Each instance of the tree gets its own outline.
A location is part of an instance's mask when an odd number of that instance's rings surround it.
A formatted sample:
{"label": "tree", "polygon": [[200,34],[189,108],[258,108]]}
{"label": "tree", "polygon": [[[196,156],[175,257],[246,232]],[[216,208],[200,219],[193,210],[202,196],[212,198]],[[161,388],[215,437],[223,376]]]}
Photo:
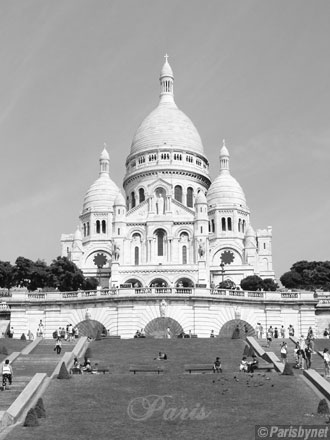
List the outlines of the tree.
{"label": "tree", "polygon": [[33,265],[31,268],[30,279],[30,283],[29,290],[35,290],[39,288],[43,288],[47,286],[48,285],[49,275],[49,268],[46,263],[42,260],[38,259]]}
{"label": "tree", "polygon": [[93,277],[86,277],[83,284],[83,290],[94,290],[96,289],[98,285],[98,281],[97,278]]}
{"label": "tree", "polygon": [[252,275],[242,279],[240,284],[242,289],[244,290],[255,291],[263,289],[263,281],[260,277],[256,275]]}
{"label": "tree", "polygon": [[277,283],[271,278],[267,278],[262,280],[263,282],[263,290],[268,291],[276,291],[276,290],[278,287]]}
{"label": "tree", "polygon": [[289,288],[289,289],[298,287],[302,283],[302,279],[301,275],[297,272],[293,271],[291,271],[284,273],[280,278],[280,280],[284,287]]}
{"label": "tree", "polygon": [[10,262],[4,261],[0,261],[0,287],[3,288],[10,289],[13,285],[13,267]]}
{"label": "tree", "polygon": [[52,262],[49,269],[50,273],[49,281],[50,285],[57,288],[61,291],[74,291],[82,288],[84,281],[84,277],[82,271],[72,262],[66,257],[57,257],[57,259]]}
{"label": "tree", "polygon": [[293,264],[289,272],[284,273],[281,277],[280,280],[283,285],[288,288],[294,288],[310,290],[320,289],[324,290],[328,290],[330,285],[330,261],[313,261],[309,262],[305,260],[297,262]]}
{"label": "tree", "polygon": [[13,268],[13,277],[14,285],[21,287],[25,287],[29,289],[29,288],[31,281],[31,275],[33,268],[34,264],[33,261],[28,259],[21,256],[16,259],[15,264]]}

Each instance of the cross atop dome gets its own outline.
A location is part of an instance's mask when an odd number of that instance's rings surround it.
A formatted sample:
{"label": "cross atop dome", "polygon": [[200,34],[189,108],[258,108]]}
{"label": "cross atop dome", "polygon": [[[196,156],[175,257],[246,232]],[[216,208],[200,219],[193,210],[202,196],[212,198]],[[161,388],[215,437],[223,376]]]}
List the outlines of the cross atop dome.
{"label": "cross atop dome", "polygon": [[168,54],[166,53],[164,57],[166,61],[164,62],[168,62],[168,58],[169,58]]}

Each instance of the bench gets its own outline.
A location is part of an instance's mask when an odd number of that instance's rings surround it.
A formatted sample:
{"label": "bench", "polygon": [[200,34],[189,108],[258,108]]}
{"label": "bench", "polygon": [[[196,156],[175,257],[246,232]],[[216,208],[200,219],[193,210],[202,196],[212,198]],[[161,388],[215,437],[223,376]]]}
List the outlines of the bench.
{"label": "bench", "polygon": [[208,372],[206,371],[212,372],[214,371],[213,366],[215,364],[186,364],[184,367],[185,371],[188,371],[189,373],[196,372]]}
{"label": "bench", "polygon": [[148,372],[146,373],[153,372],[157,372],[158,374],[164,372],[164,366],[162,365],[133,365],[129,367],[129,371],[134,373],[135,375],[137,371],[138,372]]}

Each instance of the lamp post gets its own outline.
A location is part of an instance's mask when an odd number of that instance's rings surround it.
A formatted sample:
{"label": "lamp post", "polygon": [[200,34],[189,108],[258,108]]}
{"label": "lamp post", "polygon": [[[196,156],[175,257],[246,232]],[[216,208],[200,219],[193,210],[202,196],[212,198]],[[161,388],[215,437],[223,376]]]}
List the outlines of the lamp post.
{"label": "lamp post", "polygon": [[224,281],[224,277],[225,271],[224,266],[225,268],[225,264],[223,261],[220,263],[221,270],[222,280],[222,284]]}

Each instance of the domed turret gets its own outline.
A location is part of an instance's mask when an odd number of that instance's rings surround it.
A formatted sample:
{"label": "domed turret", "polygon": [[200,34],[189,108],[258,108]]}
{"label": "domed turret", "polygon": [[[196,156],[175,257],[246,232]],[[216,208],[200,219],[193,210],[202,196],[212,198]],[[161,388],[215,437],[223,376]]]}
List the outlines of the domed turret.
{"label": "domed turret", "polygon": [[124,197],[121,192],[119,192],[115,199],[114,204],[114,206],[126,206],[126,205]]}
{"label": "domed turret", "polygon": [[109,155],[105,147],[101,154],[100,159],[100,170],[98,179],[92,184],[86,193],[84,199],[83,208],[83,212],[92,209],[103,209],[108,210],[112,209],[114,201],[116,197],[119,192],[119,188],[111,179],[109,175]]}
{"label": "domed turret", "polygon": [[229,153],[224,140],[223,145],[220,151],[220,174],[211,185],[207,194],[207,199],[209,207],[216,207],[222,205],[235,205],[247,209],[245,195],[240,185],[235,178],[231,176],[229,169]]}

